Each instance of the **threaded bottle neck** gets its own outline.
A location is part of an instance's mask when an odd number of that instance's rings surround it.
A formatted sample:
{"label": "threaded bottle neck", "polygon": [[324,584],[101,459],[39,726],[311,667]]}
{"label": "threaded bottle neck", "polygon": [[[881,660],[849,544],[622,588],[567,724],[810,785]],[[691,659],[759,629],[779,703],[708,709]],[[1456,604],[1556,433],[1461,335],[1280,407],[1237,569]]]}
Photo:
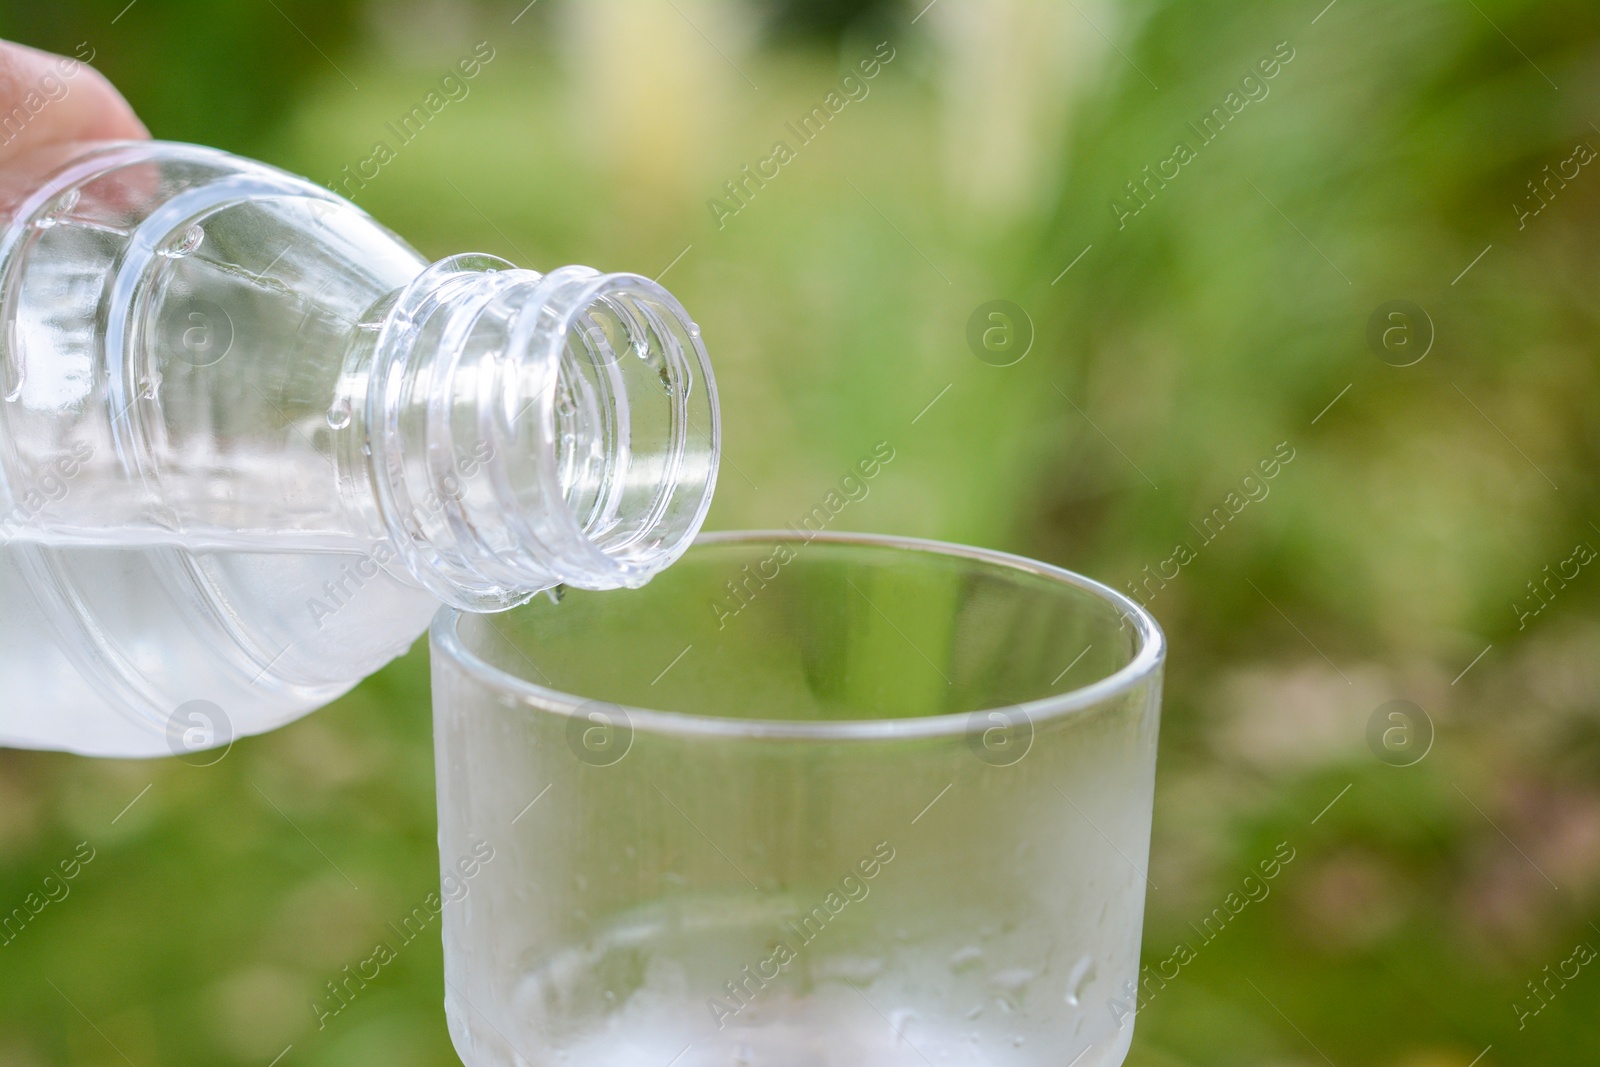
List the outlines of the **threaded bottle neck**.
{"label": "threaded bottle neck", "polygon": [[594,590],[641,585],[683,553],[705,519],[717,473],[720,428],[715,385],[697,327],[670,293],[644,277],[567,266],[542,275],[487,255],[462,255],[436,262],[391,299],[371,347],[363,395],[353,398],[365,462],[382,524],[415,578],[451,605],[482,611],[511,607],[557,582]]}

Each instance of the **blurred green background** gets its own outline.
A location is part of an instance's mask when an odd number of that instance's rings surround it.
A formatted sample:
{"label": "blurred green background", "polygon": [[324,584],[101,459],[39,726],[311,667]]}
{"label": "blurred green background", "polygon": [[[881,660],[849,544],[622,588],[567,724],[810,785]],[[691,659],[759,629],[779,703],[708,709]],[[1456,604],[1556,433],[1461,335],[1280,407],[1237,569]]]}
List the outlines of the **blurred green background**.
{"label": "blurred green background", "polygon": [[[216,144],[332,183],[481,41],[495,58],[355,199],[431,256],[482,249],[540,268],[574,262],[657,275],[696,313],[718,369],[727,434],[713,529],[796,522],[881,440],[897,457],[835,526],[960,540],[1030,554],[1139,591],[1172,639],[1144,957],[1159,962],[1282,840],[1297,851],[1267,900],[1252,905],[1141,1011],[1131,1061],[1136,1067],[1591,1065],[1600,1053],[1600,967],[1532,993],[1583,942],[1600,945],[1600,568],[1572,563],[1600,541],[1600,365],[1596,350],[1600,169],[1577,161],[1600,147],[1600,9],[1574,0],[1317,0],[1239,5],[1218,0],[912,0],[536,0],[371,0],[7,0],[0,35],[71,54],[83,41],[160,137]],[[277,733],[240,742],[212,768],[0,751],[0,908],[10,909],[87,839],[95,859],[0,955],[0,1066],[238,1064],[451,1064],[436,934],[418,941],[324,1031],[309,1007],[328,981],[438,884],[426,658],[421,646],[335,705]],[[895,57],[824,130],[741,206],[724,190],[883,41]],[[1398,750],[1367,740],[1373,714],[1395,699],[1419,709],[1378,721]],[[1270,481],[1247,481],[1274,452],[1294,456]]]}

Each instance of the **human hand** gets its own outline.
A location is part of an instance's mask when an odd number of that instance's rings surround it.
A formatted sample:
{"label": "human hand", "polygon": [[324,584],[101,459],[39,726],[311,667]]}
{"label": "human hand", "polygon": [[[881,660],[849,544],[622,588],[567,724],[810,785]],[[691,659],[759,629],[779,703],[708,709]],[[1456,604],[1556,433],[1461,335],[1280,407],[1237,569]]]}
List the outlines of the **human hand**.
{"label": "human hand", "polygon": [[[41,145],[73,141],[145,139],[150,135],[118,91],[98,72],[84,62],[0,40],[0,166]],[[92,49],[84,59],[93,58]]]}

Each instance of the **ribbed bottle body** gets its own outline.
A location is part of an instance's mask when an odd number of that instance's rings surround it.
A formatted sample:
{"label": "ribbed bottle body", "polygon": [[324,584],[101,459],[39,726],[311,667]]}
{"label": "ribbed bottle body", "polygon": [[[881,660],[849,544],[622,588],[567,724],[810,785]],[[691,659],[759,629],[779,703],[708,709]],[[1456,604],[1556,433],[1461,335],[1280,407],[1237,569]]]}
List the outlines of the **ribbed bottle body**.
{"label": "ribbed bottle body", "polygon": [[338,399],[347,346],[380,300],[422,271],[427,261],[360,211],[304,180],[220,152],[167,144],[129,144],[39,159],[0,193],[6,228],[0,248],[0,294],[6,331],[0,346],[0,461],[5,493],[0,502],[0,743],[111,755],[180,753],[279,725],[330,700],[411,644],[438,603],[409,577],[336,459],[338,432],[351,413]]}
{"label": "ribbed bottle body", "polygon": [[504,610],[560,582],[597,590],[640,585],[679,556],[702,524],[715,482],[720,439],[715,387],[698,329],[672,295],[646,278],[569,265],[544,274],[476,253],[429,262],[354,205],[302,178],[209,148],[146,142],[51,147],[0,174],[0,678],[0,743],[108,755],[183,755],[277,726],[334,698],[411,645],[441,602],[474,611]]}

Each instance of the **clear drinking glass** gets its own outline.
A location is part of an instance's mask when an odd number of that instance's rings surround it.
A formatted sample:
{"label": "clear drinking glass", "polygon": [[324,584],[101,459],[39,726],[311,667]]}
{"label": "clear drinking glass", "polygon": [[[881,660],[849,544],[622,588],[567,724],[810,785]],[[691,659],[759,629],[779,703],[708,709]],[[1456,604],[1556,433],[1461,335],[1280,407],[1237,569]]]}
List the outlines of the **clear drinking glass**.
{"label": "clear drinking glass", "polygon": [[439,614],[432,635],[447,1011],[455,1046],[469,1067],[928,1067],[1111,1067],[1122,1062],[1133,1033],[1126,1002],[1137,972],[1165,640],[1152,618],[1130,599],[1086,578],[1010,555],[901,538],[783,533],[704,535],[680,561],[639,590],[553,595],[500,615]]}

